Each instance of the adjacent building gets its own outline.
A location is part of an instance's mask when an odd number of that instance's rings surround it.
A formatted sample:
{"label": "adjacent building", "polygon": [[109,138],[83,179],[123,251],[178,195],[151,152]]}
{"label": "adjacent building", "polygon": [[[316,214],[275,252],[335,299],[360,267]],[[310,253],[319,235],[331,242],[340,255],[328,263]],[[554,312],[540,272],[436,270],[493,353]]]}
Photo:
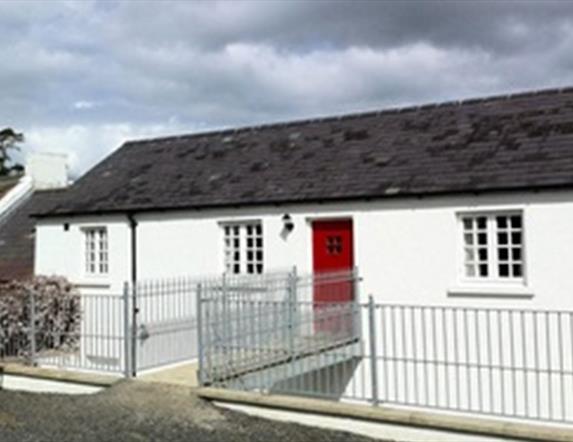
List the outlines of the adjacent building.
{"label": "adjacent building", "polygon": [[62,193],[68,183],[67,164],[67,159],[65,155],[49,153],[33,153],[28,156],[24,174],[20,176],[11,176],[0,178],[0,283],[12,280],[23,280],[31,278],[34,274],[35,222],[31,214],[49,208]]}

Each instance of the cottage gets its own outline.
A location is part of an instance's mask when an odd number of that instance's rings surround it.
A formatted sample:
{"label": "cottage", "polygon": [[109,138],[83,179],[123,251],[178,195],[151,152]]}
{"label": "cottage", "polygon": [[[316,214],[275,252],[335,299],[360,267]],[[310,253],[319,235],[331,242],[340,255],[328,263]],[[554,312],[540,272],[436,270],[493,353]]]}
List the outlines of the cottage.
{"label": "cottage", "polygon": [[301,273],[358,268],[363,280],[362,295],[371,294],[379,301],[573,308],[573,281],[570,270],[573,255],[573,171],[573,89],[561,89],[436,104],[171,137],[128,142],[75,183],[58,203],[37,213],[36,273],[64,275],[88,291],[96,289],[119,293],[124,281],[187,275],[254,274],[297,266]]}
{"label": "cottage", "polygon": [[[82,289],[82,333],[77,350],[40,363],[133,375],[165,365],[198,358],[202,383],[318,396],[573,423],[573,396],[565,394],[573,384],[573,280],[571,273],[573,234],[573,88],[566,88],[180,136],[128,142],[90,171],[51,204],[36,211],[36,274],[62,274]],[[326,290],[317,278],[283,276],[295,266],[301,275],[357,270],[362,280],[347,279]],[[265,310],[243,294],[281,298]],[[271,285],[274,275],[281,275],[281,287]],[[225,275],[201,285],[207,275]],[[193,277],[186,286],[173,277]],[[231,278],[226,275],[261,275],[254,278]],[[232,285],[230,297],[228,280],[248,282]],[[153,284],[141,284],[145,280],[162,280]]]}

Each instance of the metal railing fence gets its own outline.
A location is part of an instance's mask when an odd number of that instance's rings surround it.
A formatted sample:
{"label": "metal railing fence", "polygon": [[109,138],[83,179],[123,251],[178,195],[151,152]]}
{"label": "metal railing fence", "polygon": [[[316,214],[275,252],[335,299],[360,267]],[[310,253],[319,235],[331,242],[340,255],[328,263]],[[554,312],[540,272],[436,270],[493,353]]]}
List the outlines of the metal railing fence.
{"label": "metal railing fence", "polygon": [[[244,376],[252,374],[251,378],[258,388],[265,388],[269,380],[257,381],[256,371],[278,367],[286,361],[297,361],[309,356],[327,352],[346,343],[357,341],[360,330],[356,317],[355,304],[352,300],[356,289],[357,275],[353,272],[342,272],[327,274],[298,276],[294,271],[286,274],[263,275],[246,278],[224,278],[213,283],[201,285],[201,293],[198,298],[199,324],[199,376],[202,383],[212,385],[227,385],[244,382]],[[312,300],[315,292],[329,293],[332,299],[349,299],[345,302],[318,302]]]}
{"label": "metal railing fence", "polygon": [[573,423],[573,311],[512,309],[445,306],[379,305],[374,306],[372,316],[376,342],[375,351],[367,356],[378,375],[378,394],[372,398],[373,402],[388,403],[525,419],[555,421]]}
{"label": "metal railing fence", "polygon": [[376,304],[371,296],[368,303],[359,303],[357,271],[300,276],[294,271],[260,275],[168,280],[141,283],[134,287],[126,286],[122,294],[84,294],[76,298],[46,301],[31,291],[25,300],[5,302],[0,313],[0,360],[23,361],[48,366],[100,371],[129,376],[142,370],[183,360],[198,358],[200,382],[204,385],[274,392],[402,406],[427,408],[475,414],[573,424],[573,311],[419,305]]}
{"label": "metal railing fence", "polygon": [[[66,347],[58,346],[51,351],[39,351],[34,355],[33,362],[42,366],[50,366],[119,374],[126,374],[128,358],[126,354],[129,322],[126,322],[129,309],[129,304],[124,296],[115,294],[82,294],[80,298],[80,325],[77,329],[61,334],[57,330],[54,336],[47,336],[49,340],[66,338],[74,345]],[[41,345],[45,336],[36,335],[36,346]]]}
{"label": "metal railing fence", "polygon": [[73,297],[47,297],[31,290],[24,295],[23,299],[13,299],[11,308],[13,312],[20,310],[20,314],[3,314],[0,326],[0,360],[7,362],[22,362],[50,367],[89,370],[122,374],[126,372],[127,361],[126,356],[126,322],[129,306],[125,296],[112,294],[84,294]]}
{"label": "metal railing fence", "polygon": [[[209,324],[200,329],[209,335],[203,337],[202,383],[225,388],[244,389],[331,399],[394,405],[511,418],[573,424],[573,311],[411,305],[375,304],[371,296],[368,303],[334,303],[323,310],[311,302],[286,300],[269,302],[235,300],[232,308],[248,315],[219,314],[212,302],[202,303],[202,318]],[[230,329],[225,336],[214,335],[212,330],[223,329],[223,321]],[[313,340],[322,333],[324,340]],[[244,320],[245,329],[237,324]],[[283,318],[293,318],[293,324]]]}

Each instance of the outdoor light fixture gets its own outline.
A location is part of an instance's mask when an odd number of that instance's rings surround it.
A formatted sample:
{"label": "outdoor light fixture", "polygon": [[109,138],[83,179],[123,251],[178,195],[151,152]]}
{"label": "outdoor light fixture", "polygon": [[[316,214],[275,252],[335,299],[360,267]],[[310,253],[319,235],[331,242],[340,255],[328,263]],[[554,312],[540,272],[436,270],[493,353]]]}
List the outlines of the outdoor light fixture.
{"label": "outdoor light fixture", "polygon": [[294,228],[294,222],[293,222],[291,217],[290,214],[286,213],[288,214],[284,214],[282,218],[284,229],[287,232],[291,232]]}

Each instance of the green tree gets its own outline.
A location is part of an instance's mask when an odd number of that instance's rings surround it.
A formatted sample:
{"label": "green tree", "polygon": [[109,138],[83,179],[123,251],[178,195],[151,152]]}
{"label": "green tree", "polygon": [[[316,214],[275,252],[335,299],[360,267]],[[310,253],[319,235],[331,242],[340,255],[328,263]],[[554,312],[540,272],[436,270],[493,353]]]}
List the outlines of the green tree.
{"label": "green tree", "polygon": [[24,135],[15,131],[11,128],[6,128],[1,130],[0,131],[0,176],[10,175],[12,173],[21,173],[23,170],[23,165],[12,162],[12,152],[19,150],[19,143],[24,142]]}

